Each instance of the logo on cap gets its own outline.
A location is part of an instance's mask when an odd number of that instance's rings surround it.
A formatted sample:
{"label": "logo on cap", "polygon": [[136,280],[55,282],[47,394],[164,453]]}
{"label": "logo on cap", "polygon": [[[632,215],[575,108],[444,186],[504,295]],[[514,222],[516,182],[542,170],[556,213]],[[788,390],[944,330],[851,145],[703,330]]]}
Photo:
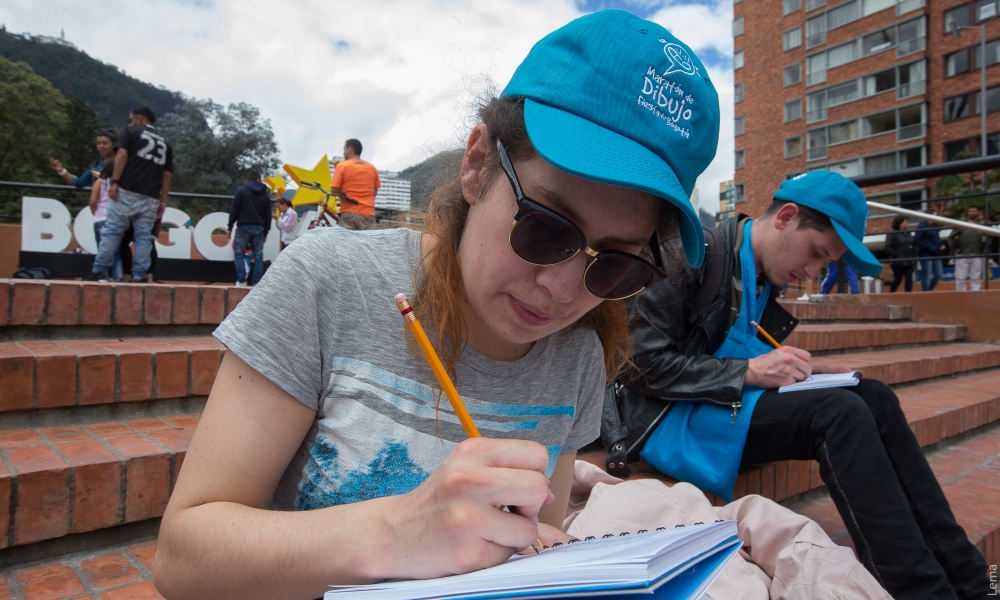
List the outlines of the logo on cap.
{"label": "logo on cap", "polygon": [[691,56],[684,48],[677,44],[668,42],[664,39],[657,40],[665,44],[663,51],[670,62],[670,67],[662,74],[665,76],[677,72],[689,75],[697,75],[699,71]]}

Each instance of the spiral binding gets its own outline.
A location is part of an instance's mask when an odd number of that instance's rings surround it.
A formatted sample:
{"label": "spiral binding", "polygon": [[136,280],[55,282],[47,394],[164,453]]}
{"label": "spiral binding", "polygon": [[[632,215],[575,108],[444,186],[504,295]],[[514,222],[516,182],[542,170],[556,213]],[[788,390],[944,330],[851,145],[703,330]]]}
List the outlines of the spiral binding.
{"label": "spiral binding", "polygon": [[[567,544],[571,544],[583,541],[591,541],[597,539],[596,536],[587,536],[582,540],[574,538],[568,541]],[[543,546],[543,549],[555,548],[564,545],[562,542],[557,542],[550,546]],[[602,539],[612,538],[616,537],[614,533],[603,534]],[[621,537],[631,535],[631,533],[627,531],[618,533],[617,537]],[[635,533],[639,534],[648,533],[648,529],[640,529]],[[656,528],[655,531],[662,531],[668,529],[662,526]],[[678,524],[673,527],[676,528],[684,528],[685,524]],[[718,519],[713,522],[716,523],[720,523],[725,521],[721,519]],[[694,525],[704,525],[704,522],[695,522]]]}

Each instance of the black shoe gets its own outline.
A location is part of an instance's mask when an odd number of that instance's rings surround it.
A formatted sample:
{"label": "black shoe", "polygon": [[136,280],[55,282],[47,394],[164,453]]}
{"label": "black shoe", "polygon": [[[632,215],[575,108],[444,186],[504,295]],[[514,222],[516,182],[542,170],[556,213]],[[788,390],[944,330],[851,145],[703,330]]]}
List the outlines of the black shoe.
{"label": "black shoe", "polygon": [[92,272],[86,281],[108,282],[108,274],[105,272]]}

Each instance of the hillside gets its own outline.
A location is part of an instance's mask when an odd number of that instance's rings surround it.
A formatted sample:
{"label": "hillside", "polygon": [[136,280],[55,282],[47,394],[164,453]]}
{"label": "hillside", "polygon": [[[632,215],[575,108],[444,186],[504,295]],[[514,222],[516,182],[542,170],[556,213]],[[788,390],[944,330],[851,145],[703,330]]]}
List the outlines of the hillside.
{"label": "hillside", "polygon": [[428,206],[433,193],[437,188],[450,182],[458,176],[462,157],[464,153],[461,149],[440,152],[422,162],[407,168],[400,172],[399,177],[411,181],[411,210],[424,211]]}
{"label": "hillside", "polygon": [[46,79],[67,97],[81,99],[96,110],[105,124],[117,127],[123,126],[130,110],[140,105],[147,105],[159,116],[172,111],[182,100],[179,93],[157,87],[129,76],[114,66],[106,64],[89,56],[65,40],[45,36],[17,35],[0,28],[0,55],[14,62],[22,61],[31,66],[35,73]]}

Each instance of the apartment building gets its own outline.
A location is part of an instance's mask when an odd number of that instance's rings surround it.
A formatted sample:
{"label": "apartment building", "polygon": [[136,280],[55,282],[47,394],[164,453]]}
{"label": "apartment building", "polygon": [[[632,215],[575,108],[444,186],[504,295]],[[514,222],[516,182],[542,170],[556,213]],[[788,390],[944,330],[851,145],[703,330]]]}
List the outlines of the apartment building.
{"label": "apartment building", "polygon": [[[828,169],[849,177],[943,162],[963,152],[980,155],[980,34],[984,25],[986,35],[988,154],[1000,153],[1000,27],[998,0],[736,0],[734,7],[735,156],[734,199],[737,211],[755,215],[764,210],[782,181],[809,170]],[[864,189],[870,200],[918,208],[933,195],[933,181],[923,180]],[[868,232],[887,231],[889,220],[873,213]]]}
{"label": "apartment building", "polygon": [[735,184],[734,180],[724,181],[719,183],[719,204],[718,211],[716,215],[716,223],[720,223],[727,218],[736,214],[735,191]]}

